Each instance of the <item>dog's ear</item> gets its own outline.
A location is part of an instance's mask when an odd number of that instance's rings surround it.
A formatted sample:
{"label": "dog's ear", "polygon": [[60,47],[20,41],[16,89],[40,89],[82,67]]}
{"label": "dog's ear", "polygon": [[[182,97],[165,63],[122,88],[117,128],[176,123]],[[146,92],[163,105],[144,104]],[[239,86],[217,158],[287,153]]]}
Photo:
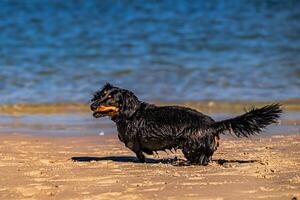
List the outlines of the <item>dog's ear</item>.
{"label": "dog's ear", "polygon": [[115,87],[113,85],[108,82],[107,81],[103,87],[103,91],[105,89],[109,89]]}
{"label": "dog's ear", "polygon": [[129,118],[135,113],[138,108],[139,110],[140,104],[140,103],[138,99],[132,92],[126,90],[122,92],[123,106],[122,110],[124,115]]}

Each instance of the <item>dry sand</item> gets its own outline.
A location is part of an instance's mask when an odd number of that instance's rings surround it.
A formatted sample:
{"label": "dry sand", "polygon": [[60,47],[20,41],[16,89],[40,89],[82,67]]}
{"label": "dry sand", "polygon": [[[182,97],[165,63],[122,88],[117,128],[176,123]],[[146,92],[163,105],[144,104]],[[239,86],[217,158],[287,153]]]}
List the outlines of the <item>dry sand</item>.
{"label": "dry sand", "polygon": [[[279,135],[264,137],[255,137],[251,139],[222,138],[219,149],[214,156],[214,161],[207,166],[184,166],[183,157],[179,151],[174,154],[170,153],[160,153],[153,157],[148,156],[148,163],[143,164],[137,163],[133,153],[126,149],[118,140],[116,135],[108,136],[78,137],[52,137],[13,135],[6,135],[0,134],[0,199],[76,199],[80,200],[87,199],[216,199],[300,199],[300,135]],[[179,158],[175,163],[165,158]]]}

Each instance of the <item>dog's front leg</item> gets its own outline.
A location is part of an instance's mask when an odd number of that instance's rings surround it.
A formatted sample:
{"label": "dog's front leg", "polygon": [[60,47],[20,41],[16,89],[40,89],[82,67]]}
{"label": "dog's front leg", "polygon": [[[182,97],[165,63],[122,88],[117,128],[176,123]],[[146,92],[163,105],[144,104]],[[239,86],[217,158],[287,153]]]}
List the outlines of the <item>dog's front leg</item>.
{"label": "dog's front leg", "polygon": [[126,145],[127,147],[133,151],[136,155],[139,161],[143,163],[145,162],[145,157],[140,149],[140,147],[139,143],[135,142],[128,142]]}
{"label": "dog's front leg", "polygon": [[143,151],[138,151],[140,152],[135,152],[138,159],[141,163],[144,163],[145,161],[145,157],[143,153],[141,152]]}

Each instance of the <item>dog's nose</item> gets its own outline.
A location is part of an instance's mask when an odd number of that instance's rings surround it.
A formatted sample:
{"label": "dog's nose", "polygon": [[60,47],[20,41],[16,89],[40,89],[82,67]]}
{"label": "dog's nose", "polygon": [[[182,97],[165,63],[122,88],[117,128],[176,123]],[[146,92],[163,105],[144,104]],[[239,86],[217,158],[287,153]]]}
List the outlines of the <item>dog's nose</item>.
{"label": "dog's nose", "polygon": [[93,111],[95,111],[97,108],[97,106],[93,103],[90,105],[90,109]]}

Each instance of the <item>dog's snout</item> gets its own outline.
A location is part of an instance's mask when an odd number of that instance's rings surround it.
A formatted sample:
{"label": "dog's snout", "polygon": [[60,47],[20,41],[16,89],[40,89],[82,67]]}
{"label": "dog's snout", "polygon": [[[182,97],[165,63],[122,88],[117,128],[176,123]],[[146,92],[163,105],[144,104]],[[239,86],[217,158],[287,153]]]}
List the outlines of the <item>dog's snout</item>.
{"label": "dog's snout", "polygon": [[94,103],[93,102],[90,106],[90,108],[93,112],[94,111],[96,110],[98,106]]}

